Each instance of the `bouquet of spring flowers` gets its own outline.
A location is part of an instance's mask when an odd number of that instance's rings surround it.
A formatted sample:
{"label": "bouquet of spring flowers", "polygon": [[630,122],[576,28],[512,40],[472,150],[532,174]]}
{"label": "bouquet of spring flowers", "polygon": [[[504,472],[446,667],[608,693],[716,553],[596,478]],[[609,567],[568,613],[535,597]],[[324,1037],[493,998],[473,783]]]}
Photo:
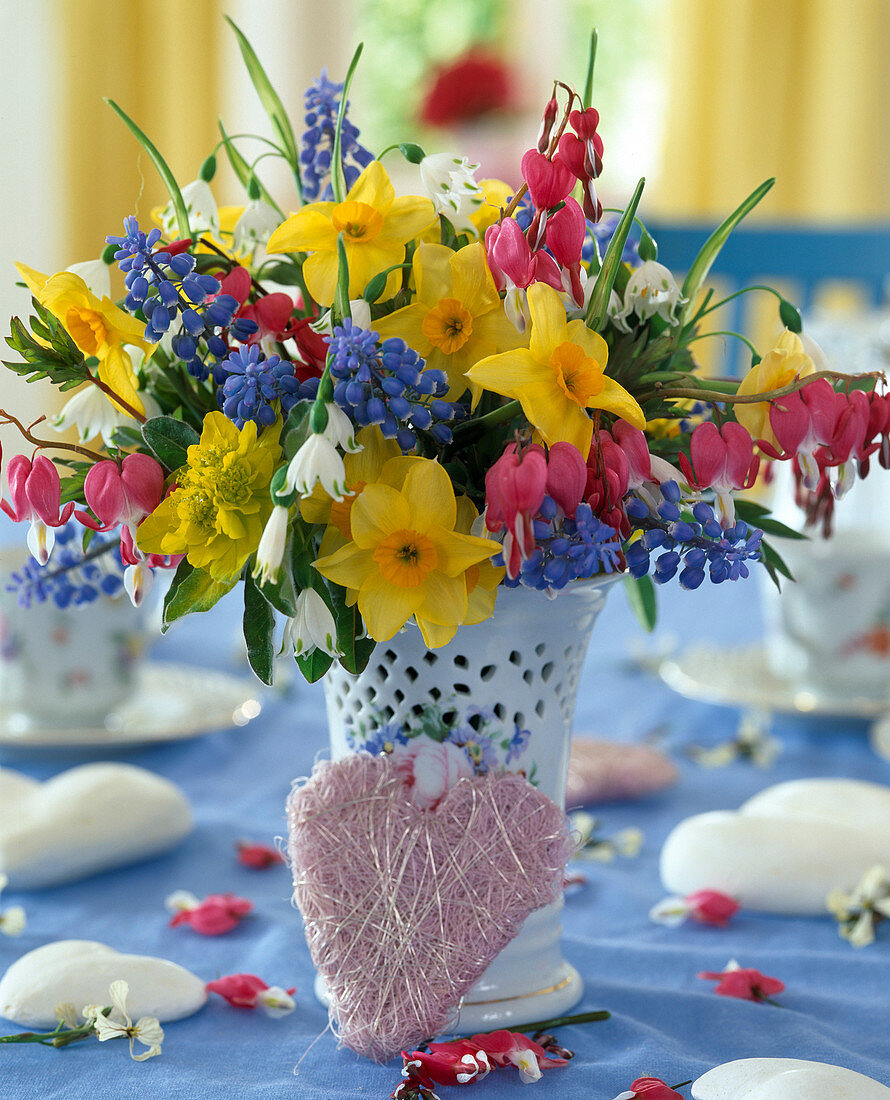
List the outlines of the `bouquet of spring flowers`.
{"label": "bouquet of spring flowers", "polygon": [[[568,584],[603,574],[625,573],[637,608],[651,618],[655,585],[677,578],[684,588],[748,577],[750,561],[759,561],[774,575],[788,571],[762,534],[794,534],[737,492],[750,488],[763,462],[791,461],[812,509],[826,513],[879,449],[883,465],[890,463],[890,403],[874,390],[874,379],[817,371],[802,341],[797,310],[776,293],[786,332],[740,381],[702,377],[693,355],[702,319],[719,306],[704,283],[723,241],[772,186],[766,181],[710,236],[681,285],[657,259],[656,243],[636,217],[643,181],[621,215],[606,225],[596,188],[605,156],[591,97],[593,54],[583,95],[558,82],[544,108],[540,131],[510,181],[476,178],[468,160],[402,143],[372,156],[349,119],[347,96],[359,49],[342,85],[322,76],[306,94],[306,131],[298,142],[285,109],[245,37],[233,28],[274,132],[254,161],[225,132],[195,181],[181,188],[149,138],[112,102],[158,167],[171,198],[148,225],[131,215],[98,261],[49,276],[20,264],[17,270],[33,295],[34,316],[12,322],[13,371],[76,391],[54,426],[79,429],[79,443],[49,438],[2,411],[0,421],[17,425],[36,453],[10,460],[8,516],[32,524],[31,548],[46,562],[54,530],[74,514],[86,533],[119,531],[127,591],[138,603],[157,569],[173,570],[164,622],[211,607],[237,584],[243,585],[245,635],[252,668],[270,681],[277,611],[287,620],[283,638],[308,680],[318,679],[334,661],[360,672],[374,647],[413,620],[430,648],[447,644],[458,628],[492,616],[501,587],[521,585],[555,595]],[[224,217],[210,188],[221,149],[245,188],[246,205]],[[270,154],[286,160],[296,185],[289,216],[262,184],[260,166]],[[418,194],[396,195],[384,161],[402,157],[418,169]],[[110,296],[109,263],[124,273],[125,292],[118,302]]]}

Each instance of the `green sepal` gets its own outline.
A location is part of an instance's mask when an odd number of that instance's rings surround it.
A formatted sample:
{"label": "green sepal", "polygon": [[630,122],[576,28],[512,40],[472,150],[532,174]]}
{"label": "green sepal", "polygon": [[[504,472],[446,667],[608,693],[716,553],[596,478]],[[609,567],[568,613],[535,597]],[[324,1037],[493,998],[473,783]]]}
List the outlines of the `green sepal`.
{"label": "green sepal", "polygon": [[293,506],[296,500],[296,491],[284,492],[284,484],[287,476],[289,465],[287,464],[278,468],[274,474],[270,486],[270,496],[274,505],[283,506],[289,508]]}
{"label": "green sepal", "polygon": [[262,192],[260,184],[255,175],[251,173],[248,179],[246,191],[247,193],[248,200],[252,201],[256,201],[260,199]]}
{"label": "green sepal", "polygon": [[644,178],[639,181],[631,200],[621,217],[604,255],[589,303],[585,320],[588,327],[597,332],[605,321],[611,292],[622,263],[622,253],[636,213],[645,184]]}
{"label": "green sepal", "polygon": [[217,158],[212,152],[203,162],[199,170],[198,178],[203,181],[209,183],[213,180],[217,170]]}
{"label": "green sepal", "polygon": [[244,574],[244,599],[243,632],[247,650],[248,661],[252,670],[263,683],[271,686],[274,669],[274,650],[273,637],[275,625],[274,610],[256,584],[248,566]]}
{"label": "green sepal", "polygon": [[190,566],[184,558],[178,567],[164,602],[162,633],[175,621],[189,614],[208,611],[227,593],[237,584],[237,577],[224,581],[217,581],[206,571]]}
{"label": "green sepal", "polygon": [[790,302],[782,297],[779,302],[779,313],[780,319],[783,325],[792,332],[798,334],[802,333],[802,319],[799,310]]}
{"label": "green sepal", "polygon": [[146,151],[153,162],[168,192],[173,206],[180,239],[192,237],[187,210],[179,187],[175,177],[158,150],[145,134],[113,100],[106,97],[105,101],[125,123]]}
{"label": "green sepal", "polygon": [[739,223],[761,200],[776,182],[772,178],[765,181],[742,202],[707,239],[692,264],[683,284],[682,293],[687,300],[680,316],[681,324],[685,324],[695,307],[696,298],[707,276],[723,245],[733,230]]}
{"label": "green sepal", "polygon": [[323,399],[317,398],[312,404],[309,416],[309,423],[310,429],[313,434],[323,434],[328,425],[329,419],[329,415],[327,407]]}
{"label": "green sepal", "polygon": [[637,578],[627,575],[624,582],[624,589],[631,607],[640,623],[647,632],[652,632],[656,624],[657,618],[657,598],[654,583],[649,575]]}
{"label": "green sepal", "polygon": [[639,257],[644,262],[657,260],[658,253],[657,244],[655,240],[644,225],[638,221],[641,229],[641,235],[638,250]]}
{"label": "green sepal", "polygon": [[349,276],[348,263],[342,231],[338,236],[337,242],[338,258],[338,274],[335,295],[331,313],[332,326],[336,324],[341,324],[345,318],[351,318],[351,311],[349,295]]}
{"label": "green sepal", "polygon": [[246,68],[263,107],[281,142],[289,165],[299,182],[299,151],[287,113],[279,97],[248,40],[232,19],[226,15],[224,17],[235,33]]}
{"label": "green sepal", "polygon": [[400,151],[407,161],[413,164],[419,165],[426,155],[423,149],[415,143],[407,143],[400,143],[398,147]]}
{"label": "green sepal", "polygon": [[187,448],[200,442],[200,436],[191,426],[170,416],[160,416],[147,421],[142,425],[142,434],[146,443],[161,463],[170,471],[174,471],[187,463]]}
{"label": "green sepal", "polygon": [[363,299],[369,303],[373,303],[377,301],[383,293],[385,289],[389,272],[388,270],[385,272],[381,272],[374,276],[367,284],[362,295]]}
{"label": "green sepal", "polygon": [[114,256],[118,250],[118,246],[114,244],[107,244],[101,254],[101,261],[107,266],[112,266],[115,262]]}

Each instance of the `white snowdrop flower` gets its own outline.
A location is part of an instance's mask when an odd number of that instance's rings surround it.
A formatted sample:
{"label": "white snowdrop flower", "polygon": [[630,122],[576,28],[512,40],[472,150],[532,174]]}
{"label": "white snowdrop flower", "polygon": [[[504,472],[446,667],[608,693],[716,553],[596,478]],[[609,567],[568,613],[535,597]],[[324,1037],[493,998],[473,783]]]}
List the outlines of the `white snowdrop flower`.
{"label": "white snowdrop flower", "polygon": [[[191,235],[196,236],[208,232],[214,235],[219,235],[220,223],[218,207],[209,184],[205,180],[197,179],[182,188],[181,194],[187,211]],[[167,239],[178,239],[180,233],[172,201],[162,211],[160,217],[163,234]]]}
{"label": "white snowdrop flower", "polygon": [[260,992],[257,997],[257,1005],[268,1015],[273,1018],[280,1018],[292,1012],[296,1007],[296,1003],[292,996],[281,987],[273,986]]}
{"label": "white snowdrop flower", "polygon": [[327,494],[339,503],[347,494],[345,469],[342,457],[334,444],[322,433],[312,433],[290,461],[280,495],[297,491],[303,498],[310,495],[318,482]]}
{"label": "white snowdrop flower", "polygon": [[85,443],[99,435],[106,444],[111,443],[113,433],[117,428],[132,422],[132,418],[116,407],[96,385],[88,384],[67,401],[60,412],[51,421],[52,428],[59,432],[65,432],[73,428],[77,431],[78,442]]}
{"label": "white snowdrop flower", "polygon": [[467,158],[447,153],[442,153],[424,157],[419,166],[423,188],[434,204],[436,212],[449,220],[457,233],[477,234],[470,217],[484,202],[484,192],[473,176],[480,164],[471,163]]}
{"label": "white snowdrop flower", "polygon": [[626,322],[625,318],[630,311],[625,312],[621,298],[617,292],[613,289],[610,293],[610,297],[607,307],[607,315],[618,330],[627,333],[631,331],[630,327]]}
{"label": "white snowdrop flower", "polygon": [[273,232],[282,223],[282,217],[269,203],[261,199],[255,199],[248,202],[243,212],[236,222],[232,232],[235,253],[248,252],[252,254],[259,246],[264,246]]}
{"label": "white snowdrop flower", "polygon": [[668,325],[677,325],[676,308],[686,302],[670,270],[656,261],[645,261],[632,274],[625,289],[623,307],[614,319],[617,325],[619,316],[623,322],[633,312],[642,320],[646,320],[655,315],[659,315]]}
{"label": "white snowdrop flower", "polygon": [[285,552],[289,527],[289,508],[276,504],[265,526],[256,552],[253,577],[257,579],[260,585],[276,582]]}
{"label": "white snowdrop flower", "polygon": [[321,595],[312,588],[302,590],[297,599],[295,616],[289,620],[285,630],[285,643],[290,643],[296,656],[305,656],[317,648],[334,657],[341,655],[336,645],[336,625],[333,615]]}
{"label": "white snowdrop flower", "polygon": [[[157,1017],[141,1017],[134,1025],[126,1009],[126,999],[129,992],[129,986],[125,981],[119,980],[111,983],[109,994],[112,1004],[113,1013],[106,1017],[101,1012],[94,1017],[94,1026],[98,1040],[102,1042],[112,1039],[125,1037],[129,1039],[130,1057],[137,1061],[142,1061],[160,1054],[164,1036],[164,1032]],[[138,1039],[147,1049],[138,1054],[134,1054],[134,1043]]]}
{"label": "white snowdrop flower", "polygon": [[[370,303],[363,298],[349,300],[351,319],[354,325],[365,330],[372,330]],[[332,311],[327,309],[311,327],[314,331],[321,335],[332,335]]]}
{"label": "white snowdrop flower", "polygon": [[323,434],[336,446],[349,453],[358,453],[363,449],[362,445],[356,443],[354,435],[355,431],[354,426],[344,411],[334,403],[325,403],[328,414],[328,422]]}

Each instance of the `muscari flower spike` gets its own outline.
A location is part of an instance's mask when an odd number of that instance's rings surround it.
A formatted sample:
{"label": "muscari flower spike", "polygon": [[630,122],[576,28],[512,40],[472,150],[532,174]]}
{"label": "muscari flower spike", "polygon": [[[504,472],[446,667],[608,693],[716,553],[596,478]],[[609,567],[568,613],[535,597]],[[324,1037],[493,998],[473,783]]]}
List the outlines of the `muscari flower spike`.
{"label": "muscari flower spike", "polygon": [[450,422],[465,415],[463,405],[442,400],[440,396],[448,391],[447,375],[442,371],[424,368],[424,360],[401,339],[393,337],[379,343],[379,333],[358,327],[347,317],[327,340],[331,350],[330,373],[334,380],[334,400],[359,427],[378,423],[385,438],[395,438],[404,452],[412,450],[416,444],[416,430],[428,431],[438,443],[447,444],[452,441]]}
{"label": "muscari flower spike", "polygon": [[749,577],[746,560],[759,560],[761,553],[762,530],[749,528],[741,519],[731,526],[723,528],[717,519],[713,507],[701,499],[691,508],[695,521],[690,523],[682,518],[680,489],[676,481],[668,481],[659,486],[663,499],[654,515],[646,503],[638,497],[632,497],[625,507],[632,524],[644,533],[626,551],[627,565],[631,574],[639,579],[650,571],[652,551],[658,549],[662,551],[656,559],[652,579],[657,584],[664,584],[678,574],[681,588],[697,589],[704,581],[707,569],[712,583]]}
{"label": "muscari flower spike", "polygon": [[[303,197],[306,202],[332,198],[331,167],[337,118],[344,84],[330,81],[327,76],[327,70],[323,69],[320,76],[304,93],[306,130],[303,134],[300,156]],[[344,116],[341,132],[341,152],[343,169],[347,190],[355,183],[362,169],[374,159],[372,154],[357,141],[359,130]]]}
{"label": "muscari flower spike", "polygon": [[248,420],[256,421],[259,431],[273,424],[277,414],[271,402],[278,401],[285,417],[292,407],[302,399],[313,397],[317,384],[304,393],[302,383],[295,377],[293,363],[281,360],[277,355],[263,356],[259,346],[255,344],[234,350],[219,365],[224,378],[218,391],[218,399],[223,412],[240,430]]}
{"label": "muscari flower spike", "polygon": [[145,338],[154,344],[164,337],[178,316],[181,328],[171,341],[174,354],[185,363],[190,374],[202,381],[212,372],[217,383],[224,381],[225,376],[218,363],[229,354],[229,348],[221,333],[227,329],[232,339],[244,343],[257,329],[256,322],[233,316],[240,305],[233,296],[220,293],[220,281],[210,274],[195,272],[196,259],[186,252],[152,251],[160,239],[160,231],[154,228],[147,234],[140,230],[136,216],[124,218],[125,235],[106,237],[108,243],[117,246],[114,256],[124,276],[128,292],[123,306],[133,315],[141,310],[146,320]]}

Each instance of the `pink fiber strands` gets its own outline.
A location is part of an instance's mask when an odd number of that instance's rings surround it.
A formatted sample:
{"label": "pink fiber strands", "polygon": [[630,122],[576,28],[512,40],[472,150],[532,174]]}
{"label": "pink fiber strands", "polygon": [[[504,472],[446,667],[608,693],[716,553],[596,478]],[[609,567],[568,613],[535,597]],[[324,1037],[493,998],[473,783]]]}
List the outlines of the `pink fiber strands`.
{"label": "pink fiber strands", "polygon": [[519,775],[495,774],[459,781],[433,810],[419,810],[406,800],[403,785],[389,758],[360,754],[317,765],[310,780],[293,792],[289,802],[289,853],[295,881],[294,898],[303,916],[310,953],[330,992],[332,1020],[344,1045],[381,1062],[436,1036],[454,1022],[457,1003],[518,931],[527,914],[559,897],[565,864],[573,849],[562,810]]}

